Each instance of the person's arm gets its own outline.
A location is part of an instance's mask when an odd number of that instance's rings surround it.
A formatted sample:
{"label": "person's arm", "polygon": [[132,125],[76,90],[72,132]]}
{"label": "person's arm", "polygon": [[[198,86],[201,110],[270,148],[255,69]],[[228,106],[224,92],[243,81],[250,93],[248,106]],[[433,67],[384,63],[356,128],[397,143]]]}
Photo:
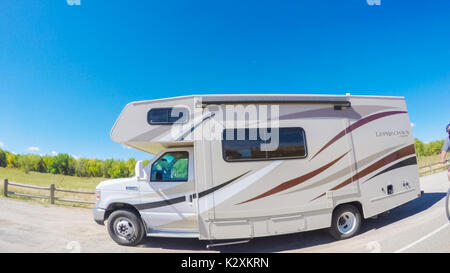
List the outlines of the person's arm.
{"label": "person's arm", "polygon": [[446,161],[446,156],[447,152],[443,151],[441,153],[441,157],[440,155],[441,159],[441,163],[445,163]]}
{"label": "person's arm", "polygon": [[440,158],[441,159],[441,163],[445,163],[446,159],[447,152],[449,149],[450,142],[449,139],[446,139],[443,146]]}

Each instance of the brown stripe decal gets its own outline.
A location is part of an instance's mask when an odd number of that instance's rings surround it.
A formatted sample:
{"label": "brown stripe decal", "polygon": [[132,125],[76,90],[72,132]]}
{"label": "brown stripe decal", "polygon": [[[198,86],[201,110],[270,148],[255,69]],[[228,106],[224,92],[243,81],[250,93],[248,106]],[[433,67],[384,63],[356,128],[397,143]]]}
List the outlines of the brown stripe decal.
{"label": "brown stripe decal", "polygon": [[[351,183],[352,182],[357,180],[387,165],[397,160],[415,153],[415,149],[414,144],[412,144],[394,152],[381,159],[364,169],[360,172],[349,178],[343,182],[332,188],[329,190],[332,191],[337,190]],[[311,200],[312,201],[317,199],[325,195],[327,193],[324,193]]]}
{"label": "brown stripe decal", "polygon": [[275,187],[270,190],[263,193],[255,197],[237,204],[235,205],[239,205],[265,197],[272,195],[279,192],[295,186],[308,180],[317,175],[321,173],[333,165],[341,159],[346,155],[349,153],[347,152],[342,155],[333,161],[322,167],[304,175],[285,182]]}
{"label": "brown stripe decal", "polygon": [[[349,175],[352,171],[351,164],[345,168],[326,177],[320,180],[303,187],[298,188],[284,193],[282,194],[288,194],[306,190],[317,187],[322,186],[331,182],[333,182]],[[370,163],[388,154],[399,147],[404,146],[404,144],[400,145],[396,145],[378,152],[362,159],[356,163],[356,166],[366,166]]]}
{"label": "brown stripe decal", "polygon": [[313,159],[324,150],[338,140],[347,134],[360,127],[372,121],[388,116],[392,115],[399,114],[407,113],[407,111],[386,111],[388,112],[383,112],[371,115],[361,119],[357,121],[339,133],[333,138],[314,155],[311,159],[312,160]]}

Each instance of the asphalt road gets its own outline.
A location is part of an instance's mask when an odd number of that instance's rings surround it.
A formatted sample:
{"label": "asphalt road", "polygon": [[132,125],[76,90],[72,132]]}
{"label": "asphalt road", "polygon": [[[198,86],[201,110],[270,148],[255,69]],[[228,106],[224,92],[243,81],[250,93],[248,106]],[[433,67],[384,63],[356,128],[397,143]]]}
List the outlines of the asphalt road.
{"label": "asphalt road", "polygon": [[422,197],[382,215],[375,219],[368,219],[364,223],[360,234],[353,238],[343,241],[335,241],[323,230],[263,238],[257,238],[245,244],[215,248],[211,250],[206,249],[207,242],[194,239],[156,238],[146,238],[141,245],[134,247],[125,247],[117,245],[110,239],[105,227],[95,224],[92,219],[92,213],[89,209],[44,205],[35,202],[18,200],[6,198],[0,198],[0,252],[205,252],[209,251],[234,252],[443,252],[450,253],[450,224],[446,217],[444,206],[446,193],[450,185],[444,172],[421,178],[421,186],[425,193]]}

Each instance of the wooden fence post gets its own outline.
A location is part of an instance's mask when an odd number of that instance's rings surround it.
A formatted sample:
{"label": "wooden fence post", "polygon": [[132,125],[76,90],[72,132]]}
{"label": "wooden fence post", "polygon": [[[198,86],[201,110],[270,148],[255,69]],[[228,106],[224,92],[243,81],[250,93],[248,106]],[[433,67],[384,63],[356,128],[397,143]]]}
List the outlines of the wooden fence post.
{"label": "wooden fence post", "polygon": [[4,196],[7,197],[8,195],[8,179],[4,179]]}
{"label": "wooden fence post", "polygon": [[55,198],[55,186],[56,185],[52,184],[50,186],[50,203],[53,204],[54,204]]}

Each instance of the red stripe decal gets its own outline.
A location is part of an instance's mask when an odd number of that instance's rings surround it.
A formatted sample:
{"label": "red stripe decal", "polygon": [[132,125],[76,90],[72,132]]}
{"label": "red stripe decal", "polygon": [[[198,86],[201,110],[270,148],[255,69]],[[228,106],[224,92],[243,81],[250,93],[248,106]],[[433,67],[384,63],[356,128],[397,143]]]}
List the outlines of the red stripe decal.
{"label": "red stripe decal", "polygon": [[313,159],[324,150],[338,140],[347,134],[360,127],[370,122],[381,118],[384,117],[392,115],[399,114],[407,113],[407,111],[387,111],[389,112],[384,112],[371,115],[361,119],[357,121],[339,133],[333,138],[314,155],[311,159],[312,160]]}
{"label": "red stripe decal", "polygon": [[[399,159],[410,155],[415,153],[415,149],[414,144],[412,144],[394,152],[388,155],[374,163],[348,179],[334,187],[330,189],[331,191],[339,189],[351,183],[352,182],[357,180],[389,164]],[[323,193],[310,201],[313,201],[325,195],[327,193]]]}
{"label": "red stripe decal", "polygon": [[304,175],[285,182],[275,187],[270,190],[263,193],[255,197],[237,204],[235,205],[238,205],[259,199],[279,192],[295,186],[304,182],[321,173],[333,165],[341,159],[346,155],[349,153],[347,152],[342,155],[333,161],[325,165],[320,168],[313,171]]}

